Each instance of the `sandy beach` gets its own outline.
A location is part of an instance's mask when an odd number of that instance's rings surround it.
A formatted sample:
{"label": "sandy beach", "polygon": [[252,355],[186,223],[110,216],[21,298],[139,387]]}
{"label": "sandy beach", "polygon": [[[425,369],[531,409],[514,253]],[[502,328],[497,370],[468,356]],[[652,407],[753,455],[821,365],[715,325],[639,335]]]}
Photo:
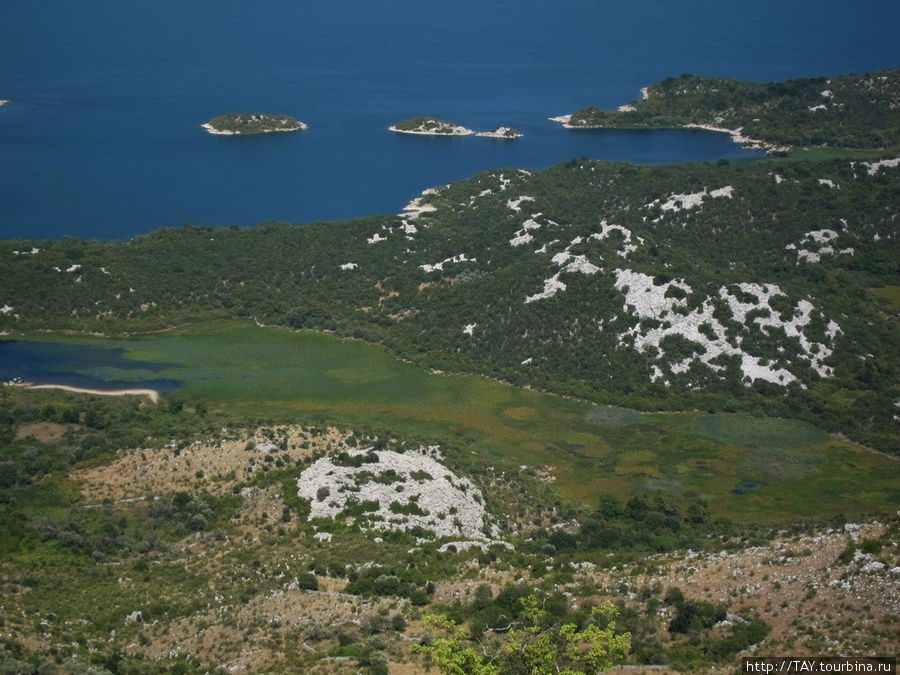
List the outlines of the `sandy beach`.
{"label": "sandy beach", "polygon": [[74,393],[80,393],[98,395],[123,396],[125,395],[146,396],[155,404],[159,401],[160,396],[158,391],[151,389],[131,389],[109,390],[101,390],[77,387],[66,385],[45,384],[41,385],[26,385],[32,389],[59,389]]}

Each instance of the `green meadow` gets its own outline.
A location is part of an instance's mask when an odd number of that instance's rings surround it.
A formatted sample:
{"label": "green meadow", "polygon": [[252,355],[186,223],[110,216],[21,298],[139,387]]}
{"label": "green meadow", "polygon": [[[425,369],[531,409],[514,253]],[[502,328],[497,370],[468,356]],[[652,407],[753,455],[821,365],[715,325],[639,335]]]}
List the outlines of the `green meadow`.
{"label": "green meadow", "polygon": [[482,377],[433,373],[398,360],[377,346],[315,332],[297,332],[234,322],[191,327],[123,340],[85,337],[67,338],[82,343],[125,349],[125,358],[170,365],[158,375],[185,382],[176,395],[188,404],[201,400],[210,408],[259,419],[325,423],[402,432],[436,440],[451,437],[464,440],[474,452],[507,467],[542,465],[552,467],[553,487],[562,494],[593,507],[604,493],[626,498],[637,491],[704,498],[715,513],[743,521],[889,512],[900,502],[900,462],[835,439],[805,422],[734,414],[682,413],[642,413],[624,408],[600,406],[512,386]]}

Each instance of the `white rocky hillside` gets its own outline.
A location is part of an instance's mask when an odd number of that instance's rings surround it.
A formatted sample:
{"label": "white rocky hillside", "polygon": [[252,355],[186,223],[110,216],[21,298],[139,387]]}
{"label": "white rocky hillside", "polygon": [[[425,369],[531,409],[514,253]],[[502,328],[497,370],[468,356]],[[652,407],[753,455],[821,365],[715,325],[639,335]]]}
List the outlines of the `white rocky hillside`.
{"label": "white rocky hillside", "polygon": [[[639,205],[643,223],[638,230],[601,215],[593,226],[575,225],[554,214],[552,208],[528,191],[528,172],[498,173],[481,181],[493,186],[477,190],[452,208],[458,213],[475,212],[486,199],[499,199],[509,211],[506,242],[519,255],[546,262],[547,272],[543,278],[522,281],[529,290],[519,300],[526,306],[568,302],[567,291],[572,283],[591,284],[599,296],[619,295],[622,312],[613,316],[595,316],[591,320],[599,331],[617,330],[617,346],[635,350],[652,359],[651,379],[669,385],[674,378],[695,369],[722,373],[737,367],[740,380],[748,386],[760,380],[781,386],[834,375],[829,360],[843,332],[838,317],[832,317],[810,297],[797,296],[764,279],[747,279],[711,288],[706,284],[694,285],[690,278],[675,277],[663,282],[634,263],[670,228],[696,228],[695,217],[717,203],[729,204],[741,198],[740,190],[729,184],[707,186],[700,190],[672,193]],[[417,218],[414,230],[407,215],[399,232],[407,242],[406,261],[418,262],[417,243],[424,251],[430,225],[446,215],[446,200],[440,201],[451,186],[430,189],[406,209]],[[823,228],[806,232],[793,244],[783,247],[783,258],[793,264],[817,262],[823,254],[853,256],[854,248],[831,246],[841,233],[850,232],[846,219],[836,219],[835,229]],[[480,262],[491,257],[472,250],[453,249],[453,256],[427,258],[417,264],[423,283],[436,277],[460,274],[464,270],[484,269]],[[471,338],[498,328],[496,321],[467,316],[458,329]],[[665,348],[675,338],[680,346],[688,345],[691,355],[668,355]],[[573,297],[572,302],[583,308],[582,299]],[[828,178],[815,177],[817,185]],[[392,232],[381,234],[385,242]]]}
{"label": "white rocky hillside", "polygon": [[[417,451],[399,452],[384,450],[363,449],[321,458],[305,469],[297,480],[298,496],[310,502],[310,520],[321,518],[335,519],[352,517],[362,529],[406,531],[416,528],[433,531],[435,536],[484,541],[496,536],[497,529],[486,511],[482,494],[470,480],[456,475],[439,462],[440,454],[436,445]],[[361,509],[362,516],[346,516],[346,510],[357,511]],[[323,531],[320,538],[329,538]]]}

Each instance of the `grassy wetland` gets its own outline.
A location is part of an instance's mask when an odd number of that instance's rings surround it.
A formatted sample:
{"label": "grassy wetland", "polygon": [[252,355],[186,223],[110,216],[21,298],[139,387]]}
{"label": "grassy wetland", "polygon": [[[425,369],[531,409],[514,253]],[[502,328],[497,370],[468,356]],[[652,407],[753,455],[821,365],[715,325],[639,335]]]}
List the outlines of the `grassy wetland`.
{"label": "grassy wetland", "polygon": [[554,490],[588,507],[595,507],[604,493],[627,499],[637,492],[685,495],[707,501],[718,515],[750,522],[840,514],[888,512],[900,499],[898,460],[869,452],[801,421],[708,411],[645,413],[590,403],[517,387],[483,377],[430,372],[400,360],[376,346],[311,331],[291,331],[237,322],[205,324],[129,339],[71,338],[77,342],[124,349],[124,359],[167,365],[156,375],[184,382],[173,396],[186,402],[201,401],[211,408],[244,417],[389,429],[430,438],[460,438],[487,460],[505,460],[520,466],[545,467],[552,473]]}

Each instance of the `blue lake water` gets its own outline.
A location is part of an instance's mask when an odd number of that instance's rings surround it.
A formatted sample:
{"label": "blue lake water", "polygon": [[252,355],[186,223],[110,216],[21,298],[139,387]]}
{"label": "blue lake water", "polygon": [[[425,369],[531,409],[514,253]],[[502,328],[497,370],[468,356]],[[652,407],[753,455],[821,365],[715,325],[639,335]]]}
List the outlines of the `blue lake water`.
{"label": "blue lake water", "polygon": [[161,372],[172,365],[123,359],[123,350],[84,345],[43,342],[0,341],[0,381],[7,382],[17,378],[36,384],[59,384],[103,390],[110,390],[126,388],[150,388],[165,392],[172,392],[182,385],[180,381],[159,376]]}
{"label": "blue lake water", "polygon": [[[4,2],[0,32],[0,99],[12,100],[0,109],[0,237],[56,238],[67,234],[92,238],[128,238],[157,227],[183,224],[244,225],[275,219],[300,223],[398,211],[424,188],[471,176],[483,169],[508,167],[540,169],[578,156],[649,163],[748,157],[724,135],[705,132],[570,132],[545,119],[591,105],[613,108],[637,97],[641,87],[682,72],[766,80],[848,73],[900,65],[900,4],[896,0],[859,3],[824,1],[813,3],[632,0],[628,2],[569,0],[464,0],[439,5],[408,0],[250,3],[245,0],[124,2],[117,0]],[[289,113],[311,125],[305,133],[245,138],[211,137],[199,128],[200,123],[225,112]],[[451,139],[401,136],[385,131],[392,122],[419,114],[448,119],[482,131],[507,123],[526,135],[515,143],[469,137]]]}

